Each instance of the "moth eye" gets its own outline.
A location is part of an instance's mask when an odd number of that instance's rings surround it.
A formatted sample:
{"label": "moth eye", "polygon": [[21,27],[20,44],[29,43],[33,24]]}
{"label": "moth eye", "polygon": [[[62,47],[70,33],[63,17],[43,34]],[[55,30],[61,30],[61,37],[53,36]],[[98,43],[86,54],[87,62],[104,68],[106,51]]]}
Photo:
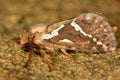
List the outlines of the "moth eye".
{"label": "moth eye", "polygon": [[31,44],[29,43],[27,43],[22,46],[22,50],[27,51],[25,52],[29,52],[29,50],[31,46]]}

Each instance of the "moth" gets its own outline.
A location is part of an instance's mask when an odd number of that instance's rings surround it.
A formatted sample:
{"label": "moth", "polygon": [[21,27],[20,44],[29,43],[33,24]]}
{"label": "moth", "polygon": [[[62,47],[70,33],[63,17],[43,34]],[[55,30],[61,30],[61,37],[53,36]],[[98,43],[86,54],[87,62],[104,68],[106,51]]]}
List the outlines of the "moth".
{"label": "moth", "polygon": [[25,66],[27,66],[29,61],[32,54],[33,53],[39,53],[43,58],[43,60],[47,63],[49,63],[50,62],[46,55],[48,52],[52,52],[53,53],[57,50],[58,50],[67,55],[70,56],[66,51],[69,50],[84,52],[89,53],[99,53],[108,52],[116,50],[117,46],[116,48],[117,44],[116,39],[112,30],[112,28],[105,17],[101,16],[101,14],[97,13],[83,13],[78,16],[74,18],[66,20],[49,25],[41,24],[30,27],[26,32],[26,33],[22,35],[21,40],[20,42],[23,48],[27,48],[30,53],[28,59]]}

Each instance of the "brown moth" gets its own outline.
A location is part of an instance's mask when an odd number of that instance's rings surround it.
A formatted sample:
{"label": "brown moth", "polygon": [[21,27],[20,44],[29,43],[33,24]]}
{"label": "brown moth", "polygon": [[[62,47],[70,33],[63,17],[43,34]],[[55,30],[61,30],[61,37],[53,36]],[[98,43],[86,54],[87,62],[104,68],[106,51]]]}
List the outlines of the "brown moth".
{"label": "brown moth", "polygon": [[[95,53],[107,52],[116,50],[116,47],[117,45],[115,37],[111,27],[106,18],[97,13],[82,13],[82,14],[77,17],[76,17],[72,19],[65,20],[57,23],[55,23],[51,25],[47,25],[41,24],[31,27],[30,28],[22,37],[21,40],[21,44],[23,48],[28,48],[29,53],[30,51],[29,59],[32,53],[40,53],[43,58],[45,62],[49,63],[49,61],[47,57],[46,58],[46,53],[49,52],[55,52],[55,50],[60,50],[65,54],[69,56],[69,55],[66,51],[66,50],[70,50],[77,51],[85,52],[90,53],[88,52]],[[29,58],[28,60],[25,66],[28,65]]]}

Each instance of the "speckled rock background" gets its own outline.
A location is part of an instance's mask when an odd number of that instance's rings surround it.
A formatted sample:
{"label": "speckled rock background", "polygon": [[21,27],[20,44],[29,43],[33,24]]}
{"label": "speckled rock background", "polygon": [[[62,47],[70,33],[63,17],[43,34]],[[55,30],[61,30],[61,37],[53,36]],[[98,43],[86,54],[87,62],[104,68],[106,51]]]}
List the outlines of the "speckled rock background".
{"label": "speckled rock background", "polygon": [[[0,73],[0,80],[120,80],[120,42],[120,11],[120,0],[0,0]],[[112,26],[116,26],[118,28],[115,34],[118,44],[118,48],[117,50],[113,52],[103,53],[104,54],[80,53],[81,52],[69,53],[75,58],[75,62],[59,52],[55,52],[57,53],[56,55],[50,54],[47,55],[49,58],[53,63],[53,67],[52,72],[49,72],[47,65],[42,59],[39,55],[34,54],[29,65],[27,69],[23,68],[23,66],[25,63],[28,57],[28,53],[21,50],[21,46],[14,41],[13,40],[14,37],[19,37],[21,33],[22,33],[26,30],[25,29],[33,25],[40,23],[50,24],[56,22],[70,18],[77,16],[83,12],[99,12],[103,14],[109,21]]]}

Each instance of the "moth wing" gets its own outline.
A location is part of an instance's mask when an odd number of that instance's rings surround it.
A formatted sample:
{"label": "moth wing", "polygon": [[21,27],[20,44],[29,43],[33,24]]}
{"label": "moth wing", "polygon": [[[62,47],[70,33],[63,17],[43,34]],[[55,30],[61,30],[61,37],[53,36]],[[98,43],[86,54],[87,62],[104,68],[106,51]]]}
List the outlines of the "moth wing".
{"label": "moth wing", "polygon": [[110,25],[106,19],[100,15],[96,13],[84,13],[79,16],[73,19],[67,20],[60,22],[54,24],[47,27],[46,32],[48,35],[49,36],[45,37],[45,41],[52,47],[58,48],[62,48],[72,50],[77,50],[87,52],[101,52],[114,51],[116,48],[116,44],[117,46],[116,40],[114,34]]}

